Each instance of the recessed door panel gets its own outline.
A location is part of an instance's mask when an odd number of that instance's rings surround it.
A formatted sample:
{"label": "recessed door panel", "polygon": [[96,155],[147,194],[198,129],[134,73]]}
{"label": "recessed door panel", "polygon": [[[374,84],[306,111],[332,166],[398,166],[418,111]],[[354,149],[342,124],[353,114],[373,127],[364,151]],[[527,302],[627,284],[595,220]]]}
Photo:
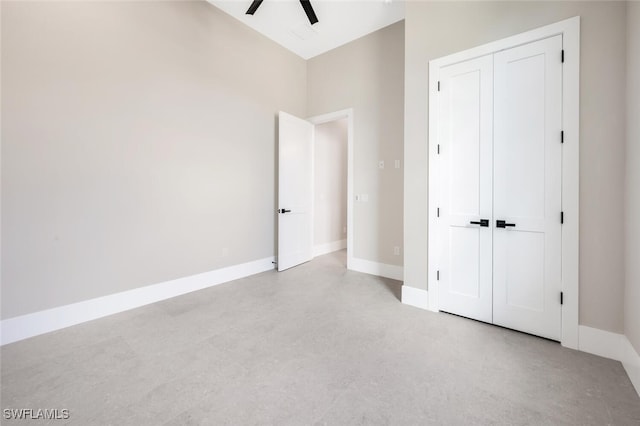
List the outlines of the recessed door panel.
{"label": "recessed door panel", "polygon": [[480,144],[481,140],[480,129],[480,109],[481,69],[473,69],[452,75],[446,82],[448,86],[447,94],[450,98],[447,112],[450,118],[450,124],[447,129],[449,134],[448,139],[449,161],[453,171],[450,175],[450,213],[454,215],[480,215]]}
{"label": "recessed door panel", "polygon": [[[496,181],[501,195],[495,199],[495,207],[498,212],[509,212],[512,216],[533,217],[544,217],[545,211],[545,144],[540,142],[545,140],[545,53],[539,53],[532,56],[499,62],[500,69],[496,77],[496,87],[501,86],[497,92],[503,96],[496,98],[496,105],[502,109],[496,117],[504,118],[496,127],[497,149],[495,153],[499,168],[496,169]],[[498,61],[506,55],[496,55]]]}
{"label": "recessed door panel", "polygon": [[442,242],[440,254],[441,263],[439,301],[440,309],[491,323],[492,296],[491,291],[491,229],[481,225],[481,219],[491,220],[492,162],[491,146],[492,138],[492,55],[445,67],[441,71],[441,89],[438,113],[440,117],[438,129],[442,166],[440,177],[440,192],[443,196],[440,211],[439,232]]}
{"label": "recessed door panel", "polygon": [[478,299],[480,296],[480,287],[478,278],[480,275],[480,258],[479,254],[480,238],[480,230],[466,227],[459,227],[451,226],[449,229],[449,239],[450,251],[449,255],[450,263],[449,284],[451,293],[457,296]]}
{"label": "recessed door panel", "polygon": [[544,282],[544,272],[545,268],[544,261],[545,254],[544,239],[544,234],[537,232],[503,232],[497,239],[496,243],[504,252],[500,254],[506,261],[506,266],[502,272],[505,276],[501,277],[506,283],[504,303],[510,308],[521,309],[537,312],[544,312],[544,285],[539,285]]}

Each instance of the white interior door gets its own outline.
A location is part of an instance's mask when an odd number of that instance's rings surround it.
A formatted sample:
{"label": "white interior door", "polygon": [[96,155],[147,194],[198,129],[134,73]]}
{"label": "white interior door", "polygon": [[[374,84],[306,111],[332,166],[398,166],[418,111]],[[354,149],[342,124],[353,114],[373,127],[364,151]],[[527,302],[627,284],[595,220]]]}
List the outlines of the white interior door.
{"label": "white interior door", "polygon": [[[494,115],[494,236],[493,319],[496,324],[557,340],[561,338],[561,307],[560,302],[561,280],[561,172],[562,72],[560,53],[562,49],[562,35],[549,38],[494,54]],[[506,222],[504,227],[498,226],[498,220]]]}
{"label": "white interior door", "polygon": [[489,54],[483,57],[448,66],[440,70],[439,119],[438,135],[441,170],[440,181],[439,234],[440,238],[439,301],[440,309],[486,322],[492,322],[492,234],[491,229],[492,205],[493,59]]}
{"label": "white interior door", "polygon": [[313,259],[313,142],[314,126],[307,121],[284,112],[279,112],[279,155],[278,170],[279,174],[278,197],[278,271],[284,270]]}

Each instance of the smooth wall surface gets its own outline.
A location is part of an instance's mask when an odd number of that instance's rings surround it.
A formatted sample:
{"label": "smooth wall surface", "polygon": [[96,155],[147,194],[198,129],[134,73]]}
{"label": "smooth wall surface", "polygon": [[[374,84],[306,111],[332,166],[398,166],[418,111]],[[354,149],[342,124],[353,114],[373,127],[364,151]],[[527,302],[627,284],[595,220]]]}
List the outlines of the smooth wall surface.
{"label": "smooth wall surface", "polygon": [[343,240],[347,238],[347,169],[348,125],[347,118],[315,125],[314,153],[314,246]]}
{"label": "smooth wall surface", "polygon": [[205,2],[2,2],[2,319],[271,256],[275,245],[276,114],[281,109],[306,117],[306,62]]}
{"label": "smooth wall surface", "polygon": [[[402,162],[403,155],[404,51],[404,22],[399,22],[308,61],[308,116],[314,116],[349,108],[354,109],[354,195],[366,195],[367,201],[354,202],[354,257],[394,265],[403,265],[403,255],[393,255],[393,246],[402,248],[403,244],[403,196],[402,191],[404,166]],[[400,168],[394,168],[394,160],[400,160]],[[379,168],[379,160],[386,162],[383,170]]]}
{"label": "smooth wall surface", "polygon": [[625,329],[625,333],[638,353],[640,352],[640,224],[638,220],[640,216],[640,73],[640,2],[629,2],[627,14],[627,46],[628,50],[627,63],[627,131],[626,170],[626,226],[625,230],[626,244]]}
{"label": "smooth wall surface", "polygon": [[404,186],[405,285],[427,289],[427,209],[428,61],[575,16],[581,16],[580,191],[580,324],[619,333],[624,331],[624,217],[626,74],[626,2],[428,2],[414,1],[406,3],[405,38],[405,136],[404,155],[406,168]]}

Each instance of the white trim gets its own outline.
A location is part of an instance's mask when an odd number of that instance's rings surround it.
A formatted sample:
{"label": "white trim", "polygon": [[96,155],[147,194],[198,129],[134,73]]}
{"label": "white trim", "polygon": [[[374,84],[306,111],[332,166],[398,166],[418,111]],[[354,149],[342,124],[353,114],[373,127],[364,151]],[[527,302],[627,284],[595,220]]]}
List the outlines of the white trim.
{"label": "white trim", "polygon": [[313,257],[319,256],[341,250],[347,248],[347,239],[342,239],[344,240],[340,240],[322,244],[315,245],[313,249]]}
{"label": "white trim", "polygon": [[429,309],[428,304],[428,291],[404,285],[402,287],[401,302],[408,305],[427,310]]}
{"label": "white trim", "polygon": [[438,255],[439,251],[439,241],[437,229],[437,214],[438,202],[440,198],[438,182],[439,170],[437,133],[438,111],[437,95],[439,76],[439,66],[436,61],[429,61],[429,103],[428,107],[429,111],[427,159],[428,161],[428,182],[427,189],[428,211],[428,274],[427,278],[428,290],[428,307],[430,311],[439,312],[439,287],[437,284],[437,272],[440,259]]}
{"label": "white trim", "polygon": [[403,266],[392,265],[356,258],[352,258],[351,266],[349,264],[349,269],[359,272],[375,275],[401,281],[403,280]]}
{"label": "white trim", "polygon": [[310,184],[311,188],[310,203],[310,210],[309,214],[310,218],[310,227],[309,231],[310,237],[309,243],[311,247],[311,260],[314,256],[315,227],[315,142],[316,130],[315,125],[312,124],[311,139],[311,163]]}
{"label": "white trim", "polygon": [[637,392],[640,397],[640,356],[635,350],[628,339],[625,335],[580,325],[579,328],[579,350],[585,352],[619,361],[623,364],[624,368],[628,375]]}
{"label": "white trim", "polygon": [[4,345],[85,322],[100,318],[178,296],[273,269],[273,256],[250,262],[231,266],[203,273],[105,296],[50,309],[3,320],[0,323],[0,345]]}
{"label": "white trim", "polygon": [[[559,22],[521,33],[502,39],[479,46],[442,57],[430,61],[430,65],[433,64],[439,68],[440,67],[495,53],[503,50],[508,49],[557,35],[561,35],[566,36],[567,32],[578,30],[580,26],[580,17],[576,16]],[[575,56],[575,52],[566,52],[570,54],[565,59]],[[572,42],[579,41],[579,38],[572,40]],[[575,45],[569,46],[565,45],[565,47],[576,47]],[[579,36],[579,31],[578,34],[573,34]]]}
{"label": "white trim", "polygon": [[628,345],[628,354],[626,360],[622,362],[624,368],[631,381],[634,386],[637,393],[640,397],[640,356],[634,349],[630,342],[629,343],[627,339]]}
{"label": "white trim", "polygon": [[616,360],[621,360],[624,352],[624,347],[626,338],[624,335],[607,331],[586,326],[579,325],[579,345],[578,349],[581,351]]}
{"label": "white trim", "polygon": [[562,335],[561,342],[564,347],[577,348],[579,343],[579,204],[579,92],[580,60],[580,21],[579,16],[562,22],[563,26],[563,47],[566,52],[563,70],[563,126],[565,137],[563,148],[562,173],[562,207],[565,219],[562,229],[562,286],[565,297],[562,309]]}
{"label": "white trim", "polygon": [[353,231],[354,227],[353,204],[354,172],[354,111],[352,107],[347,109],[341,110],[308,118],[308,121],[315,125],[329,122],[345,118],[347,119],[348,128],[347,143],[347,269],[353,269],[352,265],[354,258],[353,252],[354,242],[354,235]]}
{"label": "white trim", "polygon": [[563,145],[562,174],[562,208],[565,214],[565,222],[562,228],[562,290],[564,294],[564,304],[562,308],[562,345],[574,349],[578,347],[579,277],[579,154],[579,78],[580,44],[580,17],[574,17],[563,21],[457,53],[433,60],[429,62],[429,145],[428,149],[429,179],[427,192],[429,220],[428,245],[428,282],[429,310],[438,311],[438,287],[435,274],[440,260],[436,256],[438,244],[436,229],[436,212],[439,196],[437,189],[438,166],[436,161],[437,145],[437,89],[439,69],[444,66],[486,55],[559,34],[563,36],[563,48],[566,52],[563,70],[563,129],[565,133],[565,141]]}

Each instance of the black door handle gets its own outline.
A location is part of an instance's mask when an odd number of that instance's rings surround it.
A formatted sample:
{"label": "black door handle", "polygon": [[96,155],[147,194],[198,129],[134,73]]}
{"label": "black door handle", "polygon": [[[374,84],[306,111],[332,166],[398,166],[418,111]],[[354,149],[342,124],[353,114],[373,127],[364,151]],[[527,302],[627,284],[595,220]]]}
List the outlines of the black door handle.
{"label": "black door handle", "polygon": [[496,227],[499,228],[514,227],[517,226],[513,223],[506,223],[506,221],[502,220],[496,220]]}
{"label": "black door handle", "polygon": [[291,210],[285,209],[281,209],[277,212],[282,213],[286,213],[291,212]]}
{"label": "black door handle", "polygon": [[471,221],[470,224],[474,224],[479,225],[482,227],[488,227],[489,225],[489,219],[480,219],[480,221]]}

